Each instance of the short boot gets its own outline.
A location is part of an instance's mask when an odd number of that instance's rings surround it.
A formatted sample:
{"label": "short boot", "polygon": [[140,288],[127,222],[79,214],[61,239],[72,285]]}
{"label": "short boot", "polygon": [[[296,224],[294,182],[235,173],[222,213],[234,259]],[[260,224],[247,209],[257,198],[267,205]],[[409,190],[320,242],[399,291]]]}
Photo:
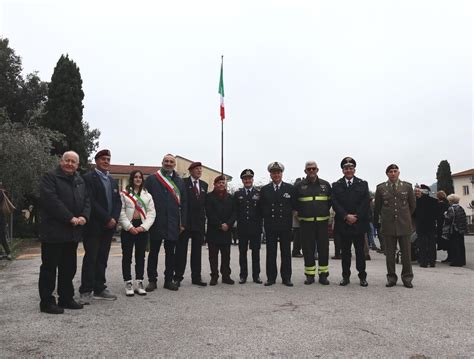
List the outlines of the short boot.
{"label": "short boot", "polygon": [[135,295],[134,294],[133,285],[131,280],[127,281],[125,281],[125,290],[126,296],[130,297]]}
{"label": "short boot", "polygon": [[308,275],[306,275],[306,280],[304,282],[305,285],[310,285],[314,283],[315,281],[315,280],[314,276]]}
{"label": "short boot", "polygon": [[327,280],[329,274],[327,273],[320,273],[319,276],[319,283],[324,285],[328,285],[330,284],[328,280],[328,278]]}
{"label": "short boot", "polygon": [[149,282],[146,288],[146,292],[151,292],[157,289],[157,282],[155,281],[149,281]]}

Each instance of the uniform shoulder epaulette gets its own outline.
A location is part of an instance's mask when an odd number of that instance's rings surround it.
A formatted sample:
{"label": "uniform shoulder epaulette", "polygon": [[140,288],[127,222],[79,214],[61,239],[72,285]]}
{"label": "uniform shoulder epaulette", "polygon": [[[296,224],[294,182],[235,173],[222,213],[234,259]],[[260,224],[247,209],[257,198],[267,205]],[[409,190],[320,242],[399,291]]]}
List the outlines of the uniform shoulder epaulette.
{"label": "uniform shoulder epaulette", "polygon": [[402,184],[412,187],[412,184],[406,181],[401,181]]}
{"label": "uniform shoulder epaulette", "polygon": [[321,183],[329,185],[331,184],[327,181],[323,179],[319,178],[320,183]]}
{"label": "uniform shoulder epaulette", "polygon": [[386,182],[383,182],[379,184],[378,183],[377,187],[382,186],[386,184]]}

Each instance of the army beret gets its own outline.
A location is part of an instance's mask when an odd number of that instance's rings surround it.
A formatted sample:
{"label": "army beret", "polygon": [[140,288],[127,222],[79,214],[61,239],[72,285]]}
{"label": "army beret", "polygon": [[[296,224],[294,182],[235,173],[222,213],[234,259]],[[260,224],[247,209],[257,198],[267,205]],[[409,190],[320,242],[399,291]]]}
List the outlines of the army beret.
{"label": "army beret", "polygon": [[346,157],[341,161],[340,166],[342,170],[345,167],[356,167],[356,162],[353,158],[349,157]]}
{"label": "army beret", "polygon": [[395,164],[390,164],[386,169],[386,173],[387,173],[391,170],[393,169],[397,169],[398,171],[399,167]]}
{"label": "army beret", "polygon": [[227,178],[223,175],[221,175],[217,176],[214,180],[214,184],[216,184],[218,182],[223,180],[224,182],[226,179]]}
{"label": "army beret", "polygon": [[102,156],[109,156],[110,158],[111,154],[110,150],[106,149],[103,149],[96,153],[95,157],[93,158],[96,160]]}
{"label": "army beret", "polygon": [[254,171],[250,169],[246,169],[241,172],[240,177],[241,179],[245,177],[254,177]]}
{"label": "army beret", "polygon": [[284,166],[282,163],[277,162],[273,162],[269,164],[267,168],[269,172],[278,171],[279,171],[283,172],[285,167]]}
{"label": "army beret", "polygon": [[202,163],[200,162],[193,162],[189,165],[188,170],[191,170],[197,167],[202,166]]}

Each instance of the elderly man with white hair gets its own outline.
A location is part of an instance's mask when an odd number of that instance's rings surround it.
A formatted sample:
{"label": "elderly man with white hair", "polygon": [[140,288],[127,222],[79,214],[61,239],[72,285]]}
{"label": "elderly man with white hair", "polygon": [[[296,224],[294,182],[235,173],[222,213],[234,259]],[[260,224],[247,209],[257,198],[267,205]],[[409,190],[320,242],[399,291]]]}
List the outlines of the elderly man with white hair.
{"label": "elderly man with white hair", "polygon": [[328,285],[329,267],[328,268],[329,251],[328,221],[330,217],[329,211],[331,207],[331,185],[326,181],[318,177],[318,173],[319,169],[315,161],[306,161],[305,168],[306,177],[295,186],[297,204],[296,208],[300,222],[300,228],[302,245],[304,260],[304,270],[306,277],[305,284],[309,285],[315,283],[316,266],[314,253],[316,241],[317,242],[318,258],[318,268],[319,284]]}
{"label": "elderly man with white hair", "polygon": [[[41,179],[40,188],[41,223],[40,227],[41,257],[42,261],[39,278],[40,310],[45,313],[56,314],[63,314],[64,308],[71,309],[81,309],[82,305],[73,300],[74,294],[73,279],[75,275],[77,266],[77,247],[82,238],[83,227],[89,219],[91,207],[89,198],[87,194],[85,182],[77,172],[79,157],[76,152],[69,151],[64,153],[57,168],[45,174]],[[57,292],[59,297],[58,306],[53,295],[57,278],[58,284]]]}

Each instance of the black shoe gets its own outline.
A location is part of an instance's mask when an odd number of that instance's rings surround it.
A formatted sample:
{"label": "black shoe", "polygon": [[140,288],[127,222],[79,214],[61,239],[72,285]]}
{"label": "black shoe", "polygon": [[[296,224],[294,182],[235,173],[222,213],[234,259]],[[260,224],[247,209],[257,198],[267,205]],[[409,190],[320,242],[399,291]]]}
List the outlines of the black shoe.
{"label": "black shoe", "polygon": [[257,277],[253,279],[253,282],[258,284],[262,284],[263,283],[261,279],[259,278],[261,277]]}
{"label": "black shoe", "polygon": [[67,309],[83,309],[83,305],[79,303],[78,303],[73,299],[70,300],[70,301],[63,303],[64,302],[59,302],[58,305],[59,307]]}
{"label": "black shoe", "polygon": [[168,282],[165,282],[163,286],[163,288],[173,291],[177,291],[179,289],[177,285],[177,284],[172,281]]}
{"label": "black shoe", "polygon": [[299,258],[303,257],[303,254],[301,253],[294,253],[293,252],[292,257]]}
{"label": "black shoe", "polygon": [[217,285],[218,281],[218,278],[216,277],[212,277],[209,284],[211,286],[213,286]]}
{"label": "black shoe", "polygon": [[366,262],[367,261],[372,259],[371,258],[369,254],[368,253],[365,257]]}
{"label": "black shoe", "polygon": [[423,268],[427,268],[429,266],[426,264],[420,264],[419,266]]}
{"label": "black shoe", "polygon": [[341,256],[340,255],[336,255],[332,257],[331,258],[331,259],[340,260],[341,258]]}
{"label": "black shoe", "polygon": [[155,281],[149,281],[149,282],[145,290],[147,291],[145,292],[151,292],[155,290],[156,288],[157,290],[157,282]]}
{"label": "black shoe", "polygon": [[434,267],[437,265],[434,263],[435,262],[429,264],[430,267]]}
{"label": "black shoe", "polygon": [[228,284],[231,285],[232,285],[236,282],[233,280],[229,277],[230,278],[222,278],[222,283]]}
{"label": "black shoe", "polygon": [[369,286],[368,285],[368,281],[367,283],[366,279],[360,279],[360,286],[365,287]]}
{"label": "black shoe", "polygon": [[344,278],[340,281],[339,285],[342,286],[346,286],[350,283],[350,279],[348,278]]}
{"label": "black shoe", "polygon": [[413,287],[412,283],[404,283],[404,286],[407,288],[413,288]]}
{"label": "black shoe", "polygon": [[323,275],[325,276],[319,276],[319,283],[325,285],[329,285],[330,283],[327,278],[327,276]]}
{"label": "black shoe", "polygon": [[396,282],[387,282],[386,285],[386,287],[392,287],[396,285]]}
{"label": "black shoe", "polygon": [[304,282],[305,285],[310,285],[314,283],[315,281],[315,280],[314,276],[308,276],[310,275],[306,276],[306,280]]}
{"label": "black shoe", "polygon": [[40,303],[40,311],[45,313],[54,314],[62,314],[64,313],[64,309],[58,306],[54,303],[50,303],[52,304],[42,305]]}
{"label": "black shoe", "polygon": [[264,285],[265,286],[270,286],[275,284],[275,281],[267,280]]}
{"label": "black shoe", "polygon": [[293,282],[292,284],[291,280],[283,280],[282,282],[285,286],[289,287],[293,287]]}
{"label": "black shoe", "polygon": [[200,286],[207,286],[207,283],[204,282],[200,279],[196,279],[198,280],[192,280],[192,284]]}
{"label": "black shoe", "polygon": [[246,283],[247,279],[244,277],[240,277],[239,282],[239,284],[243,284]]}

